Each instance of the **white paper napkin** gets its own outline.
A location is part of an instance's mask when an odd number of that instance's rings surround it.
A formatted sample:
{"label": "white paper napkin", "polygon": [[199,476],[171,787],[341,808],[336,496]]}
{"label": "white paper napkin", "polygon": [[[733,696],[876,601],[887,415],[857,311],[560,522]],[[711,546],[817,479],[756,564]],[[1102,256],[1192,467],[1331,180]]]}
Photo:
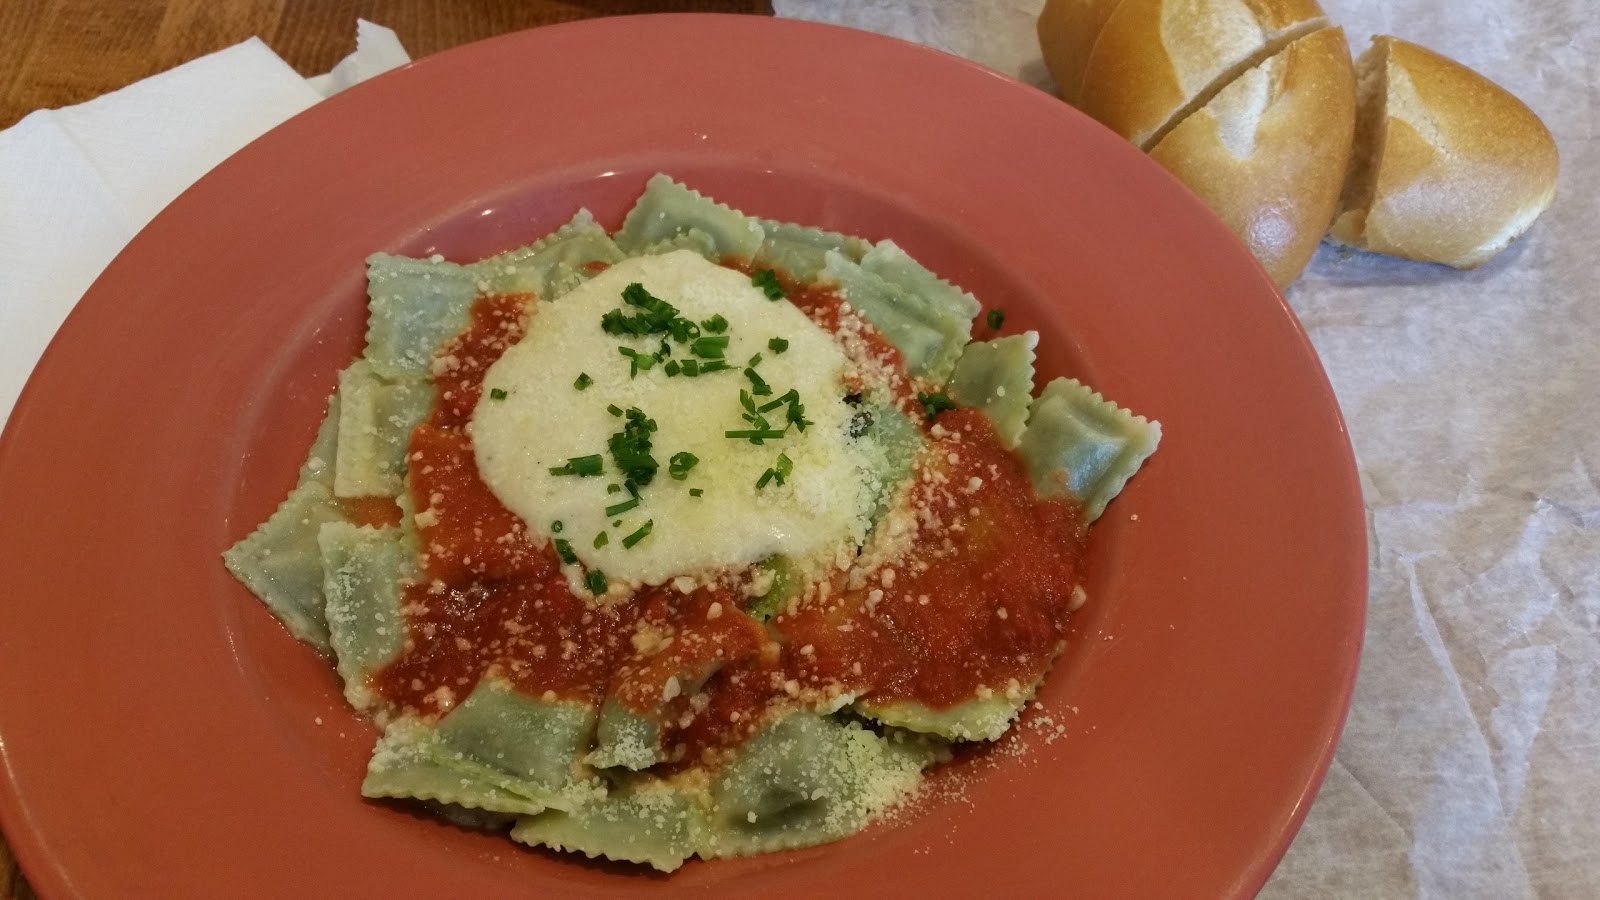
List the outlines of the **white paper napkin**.
{"label": "white paper napkin", "polygon": [[218,163],[271,128],[340,89],[410,60],[391,29],[360,21],[357,50],[326,75],[308,81],[297,74],[258,39],[252,39],[77,106],[33,113],[0,134],[0,425],[4,422],[42,350],[83,293],[122,247],[171,200]]}

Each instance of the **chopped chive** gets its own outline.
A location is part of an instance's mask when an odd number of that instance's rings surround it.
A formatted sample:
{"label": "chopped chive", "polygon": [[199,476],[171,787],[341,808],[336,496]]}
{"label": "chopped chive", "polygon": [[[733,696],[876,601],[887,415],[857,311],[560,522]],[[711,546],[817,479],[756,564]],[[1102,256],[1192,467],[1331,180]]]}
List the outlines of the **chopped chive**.
{"label": "chopped chive", "polygon": [[610,525],[614,528],[618,528],[622,526],[622,521],[619,517],[619,519],[614,519]]}
{"label": "chopped chive", "polygon": [[786,339],[779,337],[773,337],[768,342],[769,349],[778,354],[782,354],[788,349],[789,343]]}
{"label": "chopped chive", "polygon": [[723,359],[713,359],[700,364],[699,370],[701,374],[706,374],[719,371],[728,370],[733,367]]}
{"label": "chopped chive", "polygon": [[641,541],[650,534],[653,528],[653,520],[648,520],[636,530],[622,539],[624,549],[630,549]]}
{"label": "chopped chive", "polygon": [[593,379],[586,373],[580,373],[574,383],[574,388],[580,391],[585,390],[593,384]]}
{"label": "chopped chive", "polygon": [[559,534],[563,531],[564,525],[560,520],[554,520],[551,527],[553,533]]}
{"label": "chopped chive", "polygon": [[756,413],[757,409],[752,396],[748,390],[740,389],[740,402],[744,409],[749,413]]}
{"label": "chopped chive", "polygon": [[680,343],[687,343],[700,336],[700,328],[690,320],[682,318],[674,318],[668,323],[667,330],[673,339]]}
{"label": "chopped chive", "polygon": [[608,533],[604,531],[598,532],[592,542],[593,548],[597,550],[606,546],[609,541]]}
{"label": "chopped chive", "polygon": [[602,571],[598,569],[592,569],[586,574],[585,581],[586,586],[593,594],[598,595],[604,593],[607,588],[607,581],[606,577]]}
{"label": "chopped chive", "polygon": [[773,410],[786,404],[797,402],[800,398],[796,389],[791,388],[789,391],[777,398],[761,406],[758,411],[763,413]]}
{"label": "chopped chive", "polygon": [[772,391],[771,387],[765,381],[753,368],[746,368],[743,373],[752,382],[752,392],[758,396],[763,396],[770,395]]}
{"label": "chopped chive", "polygon": [[720,334],[726,331],[729,323],[721,314],[715,314],[710,319],[704,320],[700,323],[704,330],[713,334]]}
{"label": "chopped chive", "polygon": [[939,392],[930,394],[918,392],[917,399],[924,409],[926,420],[931,421],[937,417],[941,412],[955,408],[956,404],[945,393]]}
{"label": "chopped chive", "polygon": [[721,359],[731,339],[725,335],[717,336],[708,336],[695,339],[690,346],[691,351],[694,355],[708,359]]}
{"label": "chopped chive", "polygon": [[627,481],[636,487],[650,484],[659,465],[651,453],[652,443],[650,435],[657,429],[656,423],[636,407],[630,407],[625,413],[627,421],[622,430],[610,436],[607,441],[607,447],[618,469],[622,471]]}
{"label": "chopped chive", "polygon": [[624,413],[621,408],[614,404],[607,405],[607,410],[613,417],[622,417]]}
{"label": "chopped chive", "polygon": [[639,506],[640,500],[634,496],[617,504],[607,507],[604,513],[608,516],[615,516],[631,510]]}
{"label": "chopped chive", "polygon": [[765,439],[776,439],[784,437],[785,431],[774,429],[750,429],[748,430],[731,430],[725,432],[725,437],[736,439],[749,439],[753,442],[758,442]]}
{"label": "chopped chive", "polygon": [[668,360],[663,367],[667,376],[678,376],[680,369],[680,364],[675,360]]}
{"label": "chopped chive", "polygon": [[647,370],[653,367],[659,359],[655,355],[642,353],[631,348],[618,346],[618,353],[630,359],[630,378],[635,377],[638,372]]}
{"label": "chopped chive", "polygon": [[503,400],[507,398],[508,392],[499,388],[492,388],[489,393],[492,400]]}
{"label": "chopped chive", "polygon": [[617,484],[613,483],[607,485],[607,493],[616,493],[622,490],[622,486]]}
{"label": "chopped chive", "polygon": [[761,269],[755,271],[751,277],[751,283],[762,290],[769,300],[775,300],[782,299],[785,295],[785,291],[777,279],[775,271],[771,269]]}
{"label": "chopped chive", "polygon": [[793,468],[793,463],[786,453],[780,452],[774,467],[767,469],[757,481],[756,486],[758,490],[762,489],[770,482],[775,481],[778,486],[784,485]]}
{"label": "chopped chive", "polygon": [[758,352],[752,356],[747,365],[752,368],[758,366],[762,361],[762,355]]}
{"label": "chopped chive", "polygon": [[689,472],[699,461],[698,457],[686,451],[682,451],[672,456],[669,461],[669,475],[676,480],[685,480]]}
{"label": "chopped chive", "polygon": [[675,323],[681,320],[675,307],[652,295],[640,283],[631,283],[622,292],[622,299],[626,305],[641,308],[643,312],[630,315],[621,310],[611,310],[601,317],[601,327],[607,333],[620,336],[630,335],[639,336],[672,331]]}
{"label": "chopped chive", "polygon": [[574,475],[582,477],[587,477],[601,474],[603,470],[603,458],[599,453],[587,456],[572,458],[568,460],[566,465],[548,469],[551,475]]}
{"label": "chopped chive", "polygon": [[699,488],[691,488],[689,491],[689,495],[693,497],[701,497],[703,494],[703,489]]}
{"label": "chopped chive", "polygon": [[570,565],[578,563],[578,559],[569,541],[561,538],[554,539],[555,548],[563,564]]}
{"label": "chopped chive", "polygon": [[787,421],[803,433],[811,422],[804,417],[804,405],[800,402],[797,392],[790,401],[786,414]]}
{"label": "chopped chive", "polygon": [[996,308],[989,311],[986,316],[986,323],[990,329],[999,330],[1002,326],[1005,319],[1005,314],[1003,309]]}

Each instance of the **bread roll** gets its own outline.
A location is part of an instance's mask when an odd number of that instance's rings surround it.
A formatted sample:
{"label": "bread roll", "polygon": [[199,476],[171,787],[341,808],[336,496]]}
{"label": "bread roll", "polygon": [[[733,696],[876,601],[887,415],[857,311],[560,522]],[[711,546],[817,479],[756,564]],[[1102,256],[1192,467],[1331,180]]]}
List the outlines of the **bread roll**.
{"label": "bread roll", "polygon": [[1294,280],[1310,259],[1336,212],[1350,157],[1355,123],[1355,75],[1342,28],[1318,30],[1294,41],[1277,54],[1241,74],[1201,108],[1180,122],[1150,152],[1150,156],[1182,180],[1238,234],[1281,289]]}
{"label": "bread roll", "polygon": [[1059,95],[1068,102],[1076,105],[1091,51],[1107,19],[1122,0],[1048,0],[1037,22],[1037,31],[1045,63],[1057,85]]}
{"label": "bread roll", "polygon": [[1355,247],[1467,269],[1485,262],[1523,233],[1553,200],[1560,159],[1553,138],[1539,118],[1513,95],[1470,69],[1422,47],[1393,37],[1378,36],[1360,59],[1360,113],[1354,157],[1332,238]]}
{"label": "bread roll", "polygon": [[[1124,0],[1108,14],[1083,63],[1081,86],[1073,103],[1144,150],[1148,150],[1167,128],[1246,69],[1296,37],[1326,24],[1324,13],[1315,0]],[[1078,24],[1086,30],[1102,10],[1080,2],[1073,5],[1091,16]],[[1055,49],[1060,52],[1084,46],[1080,36]],[[1071,60],[1050,63],[1052,73],[1059,68],[1071,72]]]}

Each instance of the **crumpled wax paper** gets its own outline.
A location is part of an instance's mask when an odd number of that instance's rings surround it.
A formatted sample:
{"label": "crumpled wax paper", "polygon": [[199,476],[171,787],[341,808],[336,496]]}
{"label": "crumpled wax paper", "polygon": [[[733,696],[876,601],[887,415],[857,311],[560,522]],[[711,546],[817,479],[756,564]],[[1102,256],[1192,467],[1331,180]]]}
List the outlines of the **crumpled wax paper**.
{"label": "crumpled wax paper", "polygon": [[[1600,897],[1600,287],[1600,144],[1600,8],[1585,0],[1321,0],[1359,55],[1373,34],[1394,34],[1464,62],[1509,89],[1539,114],[1556,137],[1562,162],[1557,201],[1526,235],[1481,269],[1464,272],[1324,246],[1287,296],[1319,352],[1347,419],[1361,474],[1369,522],[1371,577],[1369,617],[1358,685],[1337,757],[1297,839],[1263,892],[1265,897]],[[1043,0],[775,0],[778,14],[879,31],[953,52],[1049,90],[1032,25]]]}

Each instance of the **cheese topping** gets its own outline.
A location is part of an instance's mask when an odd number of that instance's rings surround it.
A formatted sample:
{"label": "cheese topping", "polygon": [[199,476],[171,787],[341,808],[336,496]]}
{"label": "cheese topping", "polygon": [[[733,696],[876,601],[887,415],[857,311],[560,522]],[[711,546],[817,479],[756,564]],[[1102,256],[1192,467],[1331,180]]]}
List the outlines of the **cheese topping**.
{"label": "cheese topping", "polygon": [[[488,370],[471,426],[478,468],[491,491],[537,535],[560,538],[587,568],[602,570],[611,581],[660,584],[675,577],[752,564],[777,553],[818,562],[849,558],[866,531],[874,500],[872,446],[847,436],[854,409],[843,401],[851,363],[831,337],[788,301],[770,299],[743,273],[716,265],[688,250],[618,262],[553,303],[540,303],[524,338]],[[677,309],[681,317],[701,323],[720,315],[725,321],[727,369],[690,377],[669,375],[664,361],[694,358],[687,344],[670,342],[671,355],[641,370],[618,347],[646,355],[660,352],[665,335],[618,336],[601,329],[601,316],[614,310],[637,312],[623,302],[623,291],[635,282]],[[631,499],[607,442],[627,424],[616,412],[637,409],[656,423],[649,450],[660,466],[648,484],[638,487],[638,506],[619,513],[606,513]],[[795,389],[809,423],[803,432],[787,420],[783,406],[764,414],[784,435],[755,444],[725,432],[751,429],[740,394],[756,386],[745,370],[756,353],[762,355],[754,370],[771,391],[751,398],[763,406]],[[551,474],[574,458],[602,456],[600,475]],[[698,460],[681,481],[669,474],[669,459],[686,451]],[[789,461],[785,478],[762,477],[781,464],[780,453]],[[788,341],[782,354],[769,349],[773,337]]]}

